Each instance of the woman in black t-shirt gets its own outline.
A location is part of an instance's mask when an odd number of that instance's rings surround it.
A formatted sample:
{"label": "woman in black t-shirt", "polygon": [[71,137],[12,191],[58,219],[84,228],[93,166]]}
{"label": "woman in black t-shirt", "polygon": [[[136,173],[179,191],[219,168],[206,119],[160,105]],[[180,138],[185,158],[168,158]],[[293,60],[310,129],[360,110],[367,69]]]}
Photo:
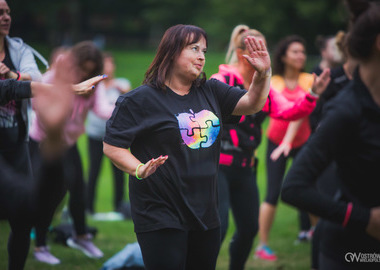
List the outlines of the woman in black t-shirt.
{"label": "woman in black t-shirt", "polygon": [[271,71],[269,54],[263,42],[248,36],[246,42],[250,54],[245,56],[257,71],[253,77],[253,82],[248,91],[229,86],[216,80],[206,80],[203,71],[207,46],[207,35],[203,29],[189,25],[177,25],[168,29],[163,36],[156,55],[145,76],[144,84],[119,98],[112,116],[107,123],[106,134],[104,140],[104,152],[119,168],[130,174],[130,196],[132,216],[146,269],[214,269],[220,243],[220,223],[217,208],[217,184],[216,179],[220,150],[220,133],[224,123],[237,121],[240,119],[231,115],[252,114],[262,109],[268,95]]}
{"label": "woman in black t-shirt", "polygon": [[[355,19],[349,32],[348,41],[349,54],[358,61],[359,65],[354,74],[353,80],[328,104],[316,131],[302,150],[290,169],[283,186],[282,197],[284,201],[322,217],[319,263],[319,269],[379,269],[380,233],[380,172],[379,168],[380,160],[380,78],[378,74],[380,67],[380,6],[377,2],[357,1],[348,1]],[[319,176],[332,160],[336,162],[336,176],[339,182],[339,194],[333,198],[318,191],[314,185]]]}

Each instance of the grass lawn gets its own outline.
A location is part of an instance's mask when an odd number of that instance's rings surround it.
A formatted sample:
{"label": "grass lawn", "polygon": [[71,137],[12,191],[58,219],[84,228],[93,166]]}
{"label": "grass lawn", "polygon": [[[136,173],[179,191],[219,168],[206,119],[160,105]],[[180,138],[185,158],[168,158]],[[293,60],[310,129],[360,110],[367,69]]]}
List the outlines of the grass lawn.
{"label": "grass lawn", "polygon": [[[49,237],[49,245],[53,254],[61,260],[61,265],[49,266],[35,261],[32,252],[33,240],[25,269],[83,269],[87,270],[100,269],[103,263],[109,258],[122,249],[125,245],[136,241],[132,220],[107,222],[103,221],[95,221],[88,217],[88,225],[96,227],[98,231],[95,241],[96,245],[104,251],[105,257],[99,260],[93,260],[88,258],[80,252],[55,243]],[[287,205],[280,203],[271,234],[270,246],[276,251],[279,259],[275,262],[265,262],[253,259],[252,254],[246,265],[246,269],[303,269],[310,269],[310,243],[303,243],[298,245],[294,244],[298,231],[298,220],[297,211]],[[141,84],[145,72],[154,56],[154,52],[134,52],[112,51],[117,65],[116,76],[125,77],[131,81],[133,89]],[[103,212],[112,211],[112,200],[113,196],[111,171],[109,161],[104,158],[98,186],[96,212]],[[263,142],[258,150],[258,156],[260,160],[258,171],[258,182],[261,200],[265,194],[266,185],[265,158],[266,143],[264,138]],[[7,222],[1,220],[0,225],[0,269],[7,269],[7,249],[6,249],[9,227]],[[216,269],[228,269],[228,245],[234,230],[233,220],[231,220],[226,240],[223,242]],[[205,70],[208,76],[216,72],[219,64],[223,62],[224,53],[208,52]],[[78,139],[85,173],[87,177],[88,166],[87,153],[87,140],[85,134]],[[55,224],[59,223],[59,215],[56,216]],[[253,247],[256,247],[257,238]]]}

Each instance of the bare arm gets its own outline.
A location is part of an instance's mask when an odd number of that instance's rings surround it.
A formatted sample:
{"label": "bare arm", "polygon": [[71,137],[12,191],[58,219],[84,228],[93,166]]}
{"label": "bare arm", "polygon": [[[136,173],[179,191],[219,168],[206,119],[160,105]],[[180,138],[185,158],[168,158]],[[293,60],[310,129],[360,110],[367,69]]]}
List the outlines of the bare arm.
{"label": "bare arm", "polygon": [[248,62],[254,67],[256,71],[253,76],[252,82],[249,88],[247,93],[238,101],[232,114],[235,115],[248,115],[256,113],[262,109],[267,99],[269,93],[271,74],[271,63],[268,51],[263,41],[260,39],[255,38],[251,36],[248,36],[245,41],[246,46],[249,52],[249,55],[244,55]]}
{"label": "bare arm", "polygon": [[[121,170],[133,176],[137,176],[140,178],[146,178],[154,173],[159,166],[163,165],[168,158],[168,156],[161,156],[157,158],[153,158],[146,163],[142,166],[139,166],[142,162],[137,159],[128,149],[117,147],[103,142],[103,149],[104,153],[113,163],[117,167]],[[136,171],[137,167],[138,169],[137,173]]]}
{"label": "bare arm", "polygon": [[6,78],[11,79],[18,79],[20,81],[31,81],[32,79],[32,77],[27,73],[17,73],[13,71],[9,71],[6,75]]}
{"label": "bare arm", "polygon": [[380,241],[380,207],[373,207],[375,208],[371,208],[370,218],[369,223],[366,229],[366,232],[373,237]]}
{"label": "bare arm", "polygon": [[292,148],[292,143],[304,119],[300,119],[300,120],[290,122],[287,129],[286,133],[281,143],[271,154],[270,158],[274,161],[275,161],[283,154],[285,157],[289,155],[289,153]]}
{"label": "bare arm", "polygon": [[[70,86],[71,91],[75,94],[78,95],[82,95],[91,93],[94,89],[96,84],[105,79],[106,77],[107,76],[103,76],[99,75],[99,76],[94,77],[83,82],[73,85]],[[31,81],[31,93],[32,97],[35,97],[41,95],[46,95],[47,91],[52,91],[55,86],[52,84],[43,83],[41,82]]]}

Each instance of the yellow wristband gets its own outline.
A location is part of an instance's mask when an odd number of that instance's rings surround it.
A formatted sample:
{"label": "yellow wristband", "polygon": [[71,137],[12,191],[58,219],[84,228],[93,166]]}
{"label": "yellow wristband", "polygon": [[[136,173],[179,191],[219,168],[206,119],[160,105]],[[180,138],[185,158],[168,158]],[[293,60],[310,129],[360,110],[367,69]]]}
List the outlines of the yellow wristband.
{"label": "yellow wristband", "polygon": [[144,178],[140,178],[138,175],[138,170],[141,166],[146,165],[144,163],[140,163],[137,167],[135,172],[135,176],[138,180],[142,180]]}

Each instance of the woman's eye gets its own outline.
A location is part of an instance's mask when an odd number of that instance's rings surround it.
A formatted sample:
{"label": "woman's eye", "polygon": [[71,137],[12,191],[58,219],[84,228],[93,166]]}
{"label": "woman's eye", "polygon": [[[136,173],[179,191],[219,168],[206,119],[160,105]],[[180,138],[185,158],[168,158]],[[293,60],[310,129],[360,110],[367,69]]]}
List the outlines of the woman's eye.
{"label": "woman's eye", "polygon": [[192,47],[193,52],[194,51],[197,51],[199,49],[196,47]]}

